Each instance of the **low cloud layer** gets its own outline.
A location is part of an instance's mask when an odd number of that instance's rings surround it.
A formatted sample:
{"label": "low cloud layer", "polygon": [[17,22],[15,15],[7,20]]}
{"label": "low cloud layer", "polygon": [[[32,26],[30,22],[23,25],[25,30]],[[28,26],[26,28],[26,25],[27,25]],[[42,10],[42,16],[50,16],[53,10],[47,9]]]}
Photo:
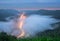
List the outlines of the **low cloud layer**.
{"label": "low cloud layer", "polygon": [[[23,28],[25,31],[25,36],[27,36],[27,37],[31,35],[32,36],[36,34],[37,32],[41,32],[49,29],[55,29],[50,25],[57,22],[57,20],[53,18],[50,18],[50,16],[44,16],[36,15],[32,15],[28,17],[27,17],[23,26]],[[0,22],[0,33],[2,31],[8,33],[8,34],[12,34],[15,35],[15,36],[20,34],[20,30],[18,30],[16,25],[14,24],[18,24],[15,22],[17,21],[13,19],[7,22]]]}

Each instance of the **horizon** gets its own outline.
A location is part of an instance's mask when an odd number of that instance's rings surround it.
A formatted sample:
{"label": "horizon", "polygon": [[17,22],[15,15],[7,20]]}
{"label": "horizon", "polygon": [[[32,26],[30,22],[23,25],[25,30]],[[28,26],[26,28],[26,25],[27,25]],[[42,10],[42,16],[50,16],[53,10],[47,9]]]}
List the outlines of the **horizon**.
{"label": "horizon", "polygon": [[0,0],[0,8],[60,8],[60,0]]}
{"label": "horizon", "polygon": [[60,10],[60,8],[0,8],[1,9],[6,9],[17,10],[19,11],[24,10]]}

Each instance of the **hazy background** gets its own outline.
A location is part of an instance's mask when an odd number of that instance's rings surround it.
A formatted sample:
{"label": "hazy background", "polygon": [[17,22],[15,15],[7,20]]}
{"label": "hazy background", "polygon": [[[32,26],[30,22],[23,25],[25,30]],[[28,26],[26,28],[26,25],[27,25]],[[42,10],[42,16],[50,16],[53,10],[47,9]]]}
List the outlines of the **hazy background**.
{"label": "hazy background", "polygon": [[60,5],[60,0],[0,0],[0,8],[59,8],[60,7],[59,3]]}

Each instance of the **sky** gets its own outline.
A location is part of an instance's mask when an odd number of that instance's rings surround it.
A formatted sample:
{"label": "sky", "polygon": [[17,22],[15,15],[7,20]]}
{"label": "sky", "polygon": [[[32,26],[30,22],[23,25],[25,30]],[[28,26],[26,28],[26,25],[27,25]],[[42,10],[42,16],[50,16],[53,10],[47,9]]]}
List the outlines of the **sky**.
{"label": "sky", "polygon": [[48,2],[59,2],[60,0],[0,0],[1,3],[19,3],[30,2],[43,2],[41,3]]}
{"label": "sky", "polygon": [[60,0],[0,0],[0,8],[45,8],[43,7],[48,8],[48,7],[53,8],[53,7],[56,8],[60,8],[60,4],[59,6]]}

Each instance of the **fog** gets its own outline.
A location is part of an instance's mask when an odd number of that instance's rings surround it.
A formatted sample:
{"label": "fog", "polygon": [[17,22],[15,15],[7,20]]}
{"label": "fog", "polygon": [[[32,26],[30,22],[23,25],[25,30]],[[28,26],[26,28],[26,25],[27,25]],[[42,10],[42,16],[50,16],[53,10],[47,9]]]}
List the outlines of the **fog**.
{"label": "fog", "polygon": [[[25,32],[25,36],[28,37],[31,35],[32,36],[33,36],[38,32],[40,32],[51,29],[52,30],[55,28],[50,25],[59,21],[55,20],[57,19],[51,18],[51,16],[47,16],[35,15],[30,15],[30,16],[26,18],[24,23],[23,28]],[[18,24],[16,22],[17,18],[16,20],[12,19],[12,20],[7,21],[9,22],[0,22],[0,32],[2,32],[2,31],[12,35],[12,34],[15,35],[15,36],[20,34],[20,30],[17,30],[17,26],[14,24]]]}
{"label": "fog", "polygon": [[26,31],[26,35],[29,36],[29,35],[34,36],[36,33],[41,32],[47,30],[53,30],[54,28],[51,24],[58,22],[56,19],[52,18],[50,17],[52,16],[44,16],[36,15],[32,15],[26,19],[25,22],[23,29]]}

